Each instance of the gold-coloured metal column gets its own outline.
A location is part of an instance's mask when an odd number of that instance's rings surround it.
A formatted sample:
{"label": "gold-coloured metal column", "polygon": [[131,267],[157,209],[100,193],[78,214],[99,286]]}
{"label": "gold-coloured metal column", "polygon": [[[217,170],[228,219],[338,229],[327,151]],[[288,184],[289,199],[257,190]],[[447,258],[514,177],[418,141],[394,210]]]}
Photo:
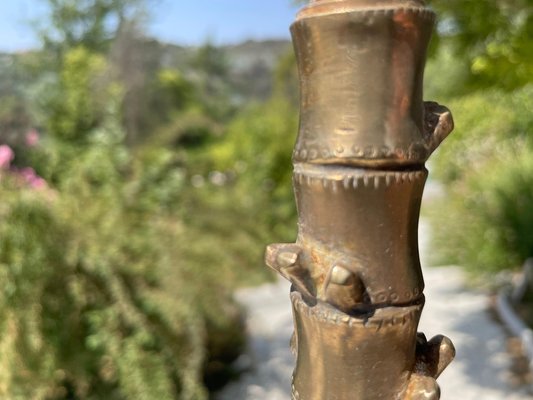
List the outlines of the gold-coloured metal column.
{"label": "gold-coloured metal column", "polygon": [[417,231],[421,199],[427,173],[423,163],[454,127],[450,112],[436,103],[422,102],[422,83],[427,47],[434,24],[434,15],[421,0],[314,0],[300,12],[291,29],[299,68],[301,91],[301,114],[299,135],[294,150],[294,186],[299,218],[297,242],[293,244],[274,244],[267,248],[266,263],[292,282],[291,296],[295,327],[293,347],[297,360],[293,378],[293,400],[431,400],[440,396],[436,378],[454,357],[454,348],[449,339],[439,335],[428,342],[417,329],[424,302],[424,284],[419,261]]}

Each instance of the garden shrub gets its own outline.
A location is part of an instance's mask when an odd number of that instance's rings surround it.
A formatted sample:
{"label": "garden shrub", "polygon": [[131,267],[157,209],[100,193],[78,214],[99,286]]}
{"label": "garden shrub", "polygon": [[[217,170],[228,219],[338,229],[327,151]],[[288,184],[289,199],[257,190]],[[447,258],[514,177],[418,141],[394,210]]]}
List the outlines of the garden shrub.
{"label": "garden shrub", "polygon": [[533,88],[531,85],[510,93],[495,91],[480,92],[454,101],[450,104],[456,123],[456,130],[437,152],[431,164],[436,177],[446,184],[446,196],[429,211],[434,222],[436,263],[455,263],[463,265],[473,272],[489,273],[508,268],[518,268],[524,260],[533,255],[533,143],[531,137],[533,118],[530,111],[533,107]]}
{"label": "garden shrub", "polygon": [[[82,150],[58,186],[35,189],[25,186],[7,171],[0,181],[3,201],[0,211],[0,255],[1,273],[0,312],[3,321],[0,348],[4,349],[0,369],[11,373],[0,374],[0,397],[8,399],[64,399],[206,399],[207,395],[203,385],[203,374],[211,360],[233,361],[243,348],[244,342],[240,311],[228,293],[233,281],[225,280],[215,261],[201,266],[181,249],[188,247],[195,248],[197,237],[191,237],[183,223],[165,204],[174,203],[184,184],[180,172],[169,167],[169,160],[128,170],[128,152],[107,135],[98,138]],[[149,185],[146,175],[160,175],[155,185]]]}

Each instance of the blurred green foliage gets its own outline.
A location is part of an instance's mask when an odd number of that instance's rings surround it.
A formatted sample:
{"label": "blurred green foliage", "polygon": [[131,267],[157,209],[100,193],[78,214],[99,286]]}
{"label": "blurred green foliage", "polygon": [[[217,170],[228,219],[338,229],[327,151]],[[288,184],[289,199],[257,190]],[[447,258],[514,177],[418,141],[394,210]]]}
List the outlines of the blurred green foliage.
{"label": "blurred green foliage", "polygon": [[[199,49],[192,77],[172,68],[156,68],[147,80],[150,111],[157,109],[159,121],[153,133],[135,146],[127,146],[124,116],[128,80],[114,74],[117,61],[97,46],[93,48],[77,44],[62,49],[61,58],[43,70],[27,92],[39,94],[30,100],[31,120],[44,131],[37,145],[16,148],[16,168],[2,170],[0,185],[3,196],[0,256],[2,291],[0,295],[2,370],[0,374],[0,398],[14,399],[203,399],[235,374],[229,365],[242,353],[245,343],[242,311],[234,302],[231,291],[240,285],[264,282],[272,277],[262,264],[264,244],[275,239],[277,232],[284,232],[294,216],[289,184],[290,154],[283,151],[291,146],[297,114],[279,98],[265,105],[255,104],[237,117],[225,82],[223,54],[209,44]],[[19,176],[19,168],[29,164],[48,182],[45,188],[33,189]],[[260,132],[254,116],[263,115]],[[282,157],[286,165],[274,165]],[[219,77],[211,80],[214,67]],[[244,137],[250,146],[240,146]],[[265,154],[265,147],[275,154]]]}
{"label": "blurred green foliage", "polygon": [[56,92],[48,93],[50,103],[46,105],[47,111],[46,130],[52,135],[69,142],[83,142],[91,131],[101,125],[106,112],[106,104],[113,91],[119,90],[116,86],[105,82],[106,62],[103,56],[92,54],[84,47],[77,47],[66,53],[62,70],[59,75],[59,82],[54,88]]}
{"label": "blurred green foliage", "polygon": [[81,46],[91,51],[98,52],[106,51],[121,29],[133,18],[137,18],[143,13],[147,0],[41,0],[49,9],[49,14],[45,24],[39,26],[40,35],[45,49],[54,53],[54,56],[61,58],[65,52],[75,47]]}
{"label": "blurred green foliage", "polygon": [[454,99],[448,104],[453,111],[457,129],[433,158],[431,171],[447,188],[446,196],[430,211],[435,226],[435,262],[460,264],[479,274],[490,273],[503,269],[519,267],[524,260],[533,255],[533,152],[533,143],[531,138],[533,98],[533,86],[529,85],[511,92],[489,90]]}
{"label": "blurred green foliage", "polygon": [[[272,278],[262,261],[265,243],[292,238],[295,213],[290,186],[290,152],[297,125],[296,105],[280,93],[265,104],[251,103],[237,113],[228,80],[228,64],[224,52],[209,43],[199,48],[183,71],[157,62],[147,64],[130,53],[141,43],[137,32],[126,29],[127,20],[111,28],[101,22],[110,15],[122,15],[128,1],[104,0],[77,6],[73,2],[50,0],[52,20],[43,37],[45,52],[30,54],[5,74],[14,74],[21,67],[28,80],[23,91],[11,90],[12,97],[24,105],[26,119],[16,131],[22,140],[9,142],[16,150],[15,168],[1,170],[0,189],[5,198],[1,210],[0,280],[4,289],[0,294],[2,366],[0,376],[0,397],[7,399],[191,399],[207,399],[210,390],[215,390],[236,374],[231,365],[246,346],[242,311],[234,301],[231,293],[237,286],[261,283]],[[45,188],[33,189],[20,177],[20,168],[30,165],[48,182]],[[26,145],[24,137],[32,125],[42,130],[38,144]],[[142,2],[134,1],[128,5],[137,8]]]}
{"label": "blurred green foliage", "polygon": [[120,124],[121,91],[115,83],[107,83],[103,93],[95,80],[107,67],[103,57],[78,46],[68,52],[57,82],[59,90],[51,93],[47,123],[49,134],[41,145],[29,150],[26,157],[49,182],[48,189],[29,189],[15,176],[4,170],[1,182],[3,196],[0,259],[2,266],[0,304],[2,319],[3,372],[0,376],[0,397],[8,399],[207,399],[203,381],[209,372],[217,374],[241,352],[244,342],[241,312],[231,298],[231,288],[247,279],[242,277],[251,263],[244,253],[230,255],[222,266],[215,255],[225,253],[223,240],[207,242],[212,255],[205,262],[195,257],[206,249],[195,227],[187,225],[186,215],[196,210],[185,210],[188,195],[186,151],[174,152],[161,146],[134,152],[124,145],[124,131]]}
{"label": "blurred green foliage", "polygon": [[[272,94],[266,102],[242,101],[229,83],[229,61],[223,51],[208,42],[178,69],[152,57],[135,57],[137,45],[150,56],[138,19],[145,3],[140,0],[100,0],[94,1],[46,0],[51,7],[51,18],[43,27],[43,51],[1,61],[0,81],[21,84],[0,86],[2,107],[0,123],[7,134],[2,137],[16,149],[15,167],[0,170],[0,189],[2,196],[0,234],[0,397],[7,399],[155,399],[204,399],[235,373],[229,366],[241,352],[245,343],[241,311],[230,295],[237,286],[261,283],[273,277],[262,263],[264,244],[295,239],[296,215],[291,185],[291,153],[298,125],[298,84],[294,56],[290,53],[280,59],[274,72]],[[434,213],[439,262],[458,262],[476,271],[491,271],[514,266],[532,254],[533,148],[530,137],[532,121],[531,44],[525,40],[532,12],[524,2],[490,1],[476,6],[467,0],[446,2],[432,1],[443,17],[439,44],[427,69],[428,94],[435,100],[446,102],[454,112],[457,129],[432,159],[432,173],[447,185],[447,194]],[[48,182],[44,188],[33,188],[21,178],[20,167],[31,166]],[[38,144],[25,145],[27,130],[35,126],[43,131]]]}
{"label": "blurred green foliage", "polygon": [[430,5],[438,12],[440,39],[445,42],[451,43],[455,56],[467,61],[470,71],[470,89],[482,89],[488,87],[499,87],[505,90],[513,90],[529,83],[533,74],[533,43],[530,39],[533,35],[533,5],[530,0],[486,0],[482,1],[464,0],[430,0]]}
{"label": "blurred green foliage", "polygon": [[[205,350],[207,316],[199,308],[207,305],[199,286],[190,286],[182,276],[186,268],[168,253],[174,241],[183,239],[176,228],[168,225],[165,214],[155,210],[139,213],[137,202],[143,202],[142,192],[135,198],[128,197],[128,186],[122,182],[120,149],[104,140],[85,151],[80,151],[78,161],[65,177],[61,189],[38,192],[10,185],[9,179],[2,181],[5,198],[2,209],[2,291],[1,296],[3,364],[2,371],[11,371],[1,378],[2,398],[65,399],[183,398],[196,399],[206,398],[201,382]],[[224,307],[236,307],[221,297],[208,307],[217,308],[222,316]]]}

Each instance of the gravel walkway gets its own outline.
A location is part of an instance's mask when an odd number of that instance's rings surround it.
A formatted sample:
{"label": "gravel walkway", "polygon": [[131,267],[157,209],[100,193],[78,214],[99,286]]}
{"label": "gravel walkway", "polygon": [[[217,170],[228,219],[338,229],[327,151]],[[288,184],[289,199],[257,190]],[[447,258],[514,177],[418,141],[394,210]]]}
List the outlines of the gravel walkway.
{"label": "gravel walkway", "polygon": [[[488,299],[485,293],[465,289],[463,272],[457,267],[434,267],[424,269],[427,300],[419,330],[424,332],[428,338],[438,334],[444,334],[452,339],[457,349],[457,357],[439,379],[442,390],[442,400],[520,400],[533,399],[532,395],[527,393],[526,388],[511,388],[508,384],[510,361],[505,349],[507,338],[502,327],[492,319],[488,311]],[[240,380],[231,384],[216,396],[216,400],[290,400],[290,381],[294,360],[289,350],[289,340],[293,330],[288,283],[280,281],[276,284],[264,285],[258,288],[240,290],[237,294],[238,300],[248,308],[248,327],[251,340],[249,359],[241,361],[248,362],[253,366],[250,372],[243,375]],[[423,221],[420,226],[420,244],[423,266],[428,248],[428,226]]]}

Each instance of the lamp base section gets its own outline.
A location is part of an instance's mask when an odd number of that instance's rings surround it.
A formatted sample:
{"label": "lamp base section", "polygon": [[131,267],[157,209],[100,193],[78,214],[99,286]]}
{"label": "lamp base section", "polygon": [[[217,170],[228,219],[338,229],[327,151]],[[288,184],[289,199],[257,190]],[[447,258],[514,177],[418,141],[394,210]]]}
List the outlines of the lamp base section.
{"label": "lamp base section", "polygon": [[454,356],[453,346],[449,340],[441,336],[435,338],[428,342],[423,335],[416,333],[423,306],[423,297],[418,303],[402,307],[386,307],[376,309],[372,315],[360,316],[353,316],[346,314],[326,303],[321,301],[306,302],[301,293],[293,289],[291,296],[295,326],[295,335],[293,344],[297,360],[293,377],[292,400],[438,400],[441,394],[435,379]]}

